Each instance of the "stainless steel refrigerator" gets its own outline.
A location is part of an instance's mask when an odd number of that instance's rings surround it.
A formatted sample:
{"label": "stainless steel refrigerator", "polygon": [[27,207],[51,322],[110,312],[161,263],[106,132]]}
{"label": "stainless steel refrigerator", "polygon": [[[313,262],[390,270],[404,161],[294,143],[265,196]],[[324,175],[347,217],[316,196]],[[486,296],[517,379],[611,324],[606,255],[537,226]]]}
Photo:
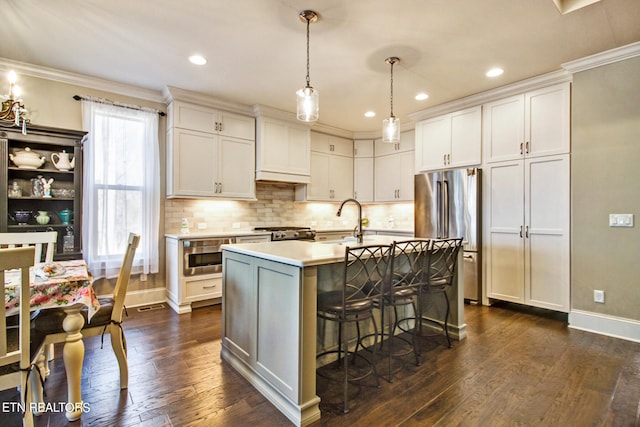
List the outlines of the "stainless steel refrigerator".
{"label": "stainless steel refrigerator", "polygon": [[432,238],[463,237],[463,252],[464,299],[477,302],[481,299],[481,234],[480,230],[481,194],[481,169],[475,168],[465,168],[432,172],[416,175],[414,188],[415,194],[415,237]]}

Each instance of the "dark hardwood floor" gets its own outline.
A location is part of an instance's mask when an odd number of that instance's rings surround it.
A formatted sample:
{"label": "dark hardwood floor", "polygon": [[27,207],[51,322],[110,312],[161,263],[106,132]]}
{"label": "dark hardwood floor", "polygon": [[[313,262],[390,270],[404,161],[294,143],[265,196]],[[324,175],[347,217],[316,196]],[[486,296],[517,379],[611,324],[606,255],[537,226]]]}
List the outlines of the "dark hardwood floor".
{"label": "dark hardwood floor", "polygon": [[[453,426],[640,426],[640,344],[570,329],[562,315],[516,306],[465,306],[465,314],[468,326],[468,338],[447,349],[441,336],[422,343],[422,364],[416,367],[410,355],[394,362],[394,383],[380,381],[380,388],[354,387],[350,413],[342,415],[339,388],[318,378],[318,393],[322,400],[322,419],[313,426]],[[190,426],[288,426],[288,420],[220,358],[221,312],[219,306],[195,309],[192,313],[179,316],[168,308],[142,312],[131,308],[124,324],[129,349],[130,387],[120,391],[118,368],[107,336],[102,350],[100,336],[87,339],[82,385],[84,401],[91,407],[79,422],[67,423],[63,413],[50,412],[36,418],[36,426]],[[65,402],[66,384],[61,345],[57,345],[51,373],[45,385],[47,402]],[[21,425],[19,415],[1,412],[1,426]],[[0,401],[17,401],[17,391],[0,391]]]}

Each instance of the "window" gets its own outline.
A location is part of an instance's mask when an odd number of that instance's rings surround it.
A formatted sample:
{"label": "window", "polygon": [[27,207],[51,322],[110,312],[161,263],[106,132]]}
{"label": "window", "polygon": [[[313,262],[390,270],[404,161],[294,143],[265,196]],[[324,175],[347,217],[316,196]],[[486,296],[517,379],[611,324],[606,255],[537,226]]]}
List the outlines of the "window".
{"label": "window", "polygon": [[95,278],[117,276],[123,259],[129,233],[133,232],[141,235],[141,241],[137,251],[132,270],[133,274],[158,273],[158,235],[160,202],[159,178],[158,115],[156,111],[148,111],[113,105],[98,101],[82,99],[83,128],[89,133],[84,143],[83,222],[83,246],[84,256]]}

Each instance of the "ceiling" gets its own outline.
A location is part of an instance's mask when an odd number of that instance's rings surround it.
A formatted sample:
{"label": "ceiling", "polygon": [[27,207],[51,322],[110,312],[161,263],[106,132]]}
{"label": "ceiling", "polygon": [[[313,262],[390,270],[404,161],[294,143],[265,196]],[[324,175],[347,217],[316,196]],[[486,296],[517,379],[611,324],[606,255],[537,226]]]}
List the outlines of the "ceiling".
{"label": "ceiling", "polygon": [[[167,85],[249,105],[260,104],[295,113],[295,91],[305,85],[306,63],[306,27],[298,18],[299,11],[310,8],[319,14],[319,20],[310,26],[310,83],[320,92],[320,123],[355,132],[371,132],[381,129],[381,120],[389,115],[390,69],[385,58],[398,55],[401,62],[394,67],[394,114],[407,123],[408,114],[534,76],[560,70],[563,63],[640,40],[640,0],[602,0],[567,14],[561,14],[553,0],[304,0],[64,0],[4,0],[1,10],[0,58],[91,76],[161,92]],[[205,66],[194,66],[186,58],[196,52],[209,59]],[[489,80],[484,73],[495,65],[504,68],[504,75]],[[413,96],[421,90],[429,94],[427,101],[416,101]],[[368,109],[378,113],[373,119],[363,117]],[[586,0],[555,0],[571,4]]]}

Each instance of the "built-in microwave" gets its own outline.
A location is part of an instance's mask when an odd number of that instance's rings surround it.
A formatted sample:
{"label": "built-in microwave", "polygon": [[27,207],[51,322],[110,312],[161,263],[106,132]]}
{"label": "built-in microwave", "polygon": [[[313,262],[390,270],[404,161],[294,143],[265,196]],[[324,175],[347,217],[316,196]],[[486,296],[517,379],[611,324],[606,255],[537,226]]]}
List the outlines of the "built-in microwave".
{"label": "built-in microwave", "polygon": [[208,238],[204,239],[197,239],[183,240],[183,276],[193,276],[207,274],[218,273],[222,273],[222,254],[221,245],[226,244],[235,243],[235,238],[225,238],[213,239]]}

